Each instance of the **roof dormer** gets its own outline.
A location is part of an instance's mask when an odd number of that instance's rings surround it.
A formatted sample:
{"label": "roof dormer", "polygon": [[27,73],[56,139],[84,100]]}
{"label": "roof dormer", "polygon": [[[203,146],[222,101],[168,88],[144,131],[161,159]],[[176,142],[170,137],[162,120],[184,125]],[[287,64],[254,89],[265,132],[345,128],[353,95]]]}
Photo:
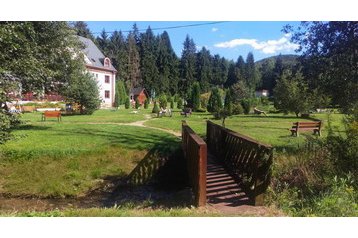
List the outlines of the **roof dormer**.
{"label": "roof dormer", "polygon": [[106,57],[104,60],[104,67],[108,67],[108,69],[111,65],[110,59]]}

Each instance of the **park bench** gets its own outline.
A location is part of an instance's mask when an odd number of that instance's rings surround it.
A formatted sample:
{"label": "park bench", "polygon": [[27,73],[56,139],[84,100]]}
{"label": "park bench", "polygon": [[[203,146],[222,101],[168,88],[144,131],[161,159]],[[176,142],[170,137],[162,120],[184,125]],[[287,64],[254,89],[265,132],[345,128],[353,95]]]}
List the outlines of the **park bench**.
{"label": "park bench", "polygon": [[292,134],[292,136],[294,135],[298,136],[300,134],[297,132],[302,131],[313,130],[314,134],[316,134],[317,133],[320,137],[321,133],[321,129],[322,123],[321,121],[314,121],[312,122],[295,122],[290,130]]}
{"label": "park bench", "polygon": [[61,112],[59,111],[45,111],[42,115],[42,121],[46,121],[46,118],[57,118],[59,122],[60,120],[61,122]]}
{"label": "park bench", "polygon": [[192,114],[192,109],[190,108],[185,108],[181,110],[183,111],[181,112],[180,113],[180,114],[185,116],[186,118],[187,116]]}
{"label": "park bench", "polygon": [[172,113],[171,109],[161,109],[159,112],[158,110],[157,117],[167,116],[172,117]]}

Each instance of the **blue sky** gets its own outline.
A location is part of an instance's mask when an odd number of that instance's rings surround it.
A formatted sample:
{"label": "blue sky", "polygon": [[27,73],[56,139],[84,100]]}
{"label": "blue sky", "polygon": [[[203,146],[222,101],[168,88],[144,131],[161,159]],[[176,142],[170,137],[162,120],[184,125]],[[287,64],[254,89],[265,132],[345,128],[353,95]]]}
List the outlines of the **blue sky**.
{"label": "blue sky", "polygon": [[[196,44],[198,49],[204,46],[213,54],[217,54],[236,61],[240,54],[245,58],[250,50],[254,55],[256,61],[270,56],[281,54],[298,54],[294,51],[297,46],[289,41],[290,36],[285,34],[281,31],[284,25],[289,24],[295,26],[299,25],[299,22],[267,21],[263,22],[255,21],[251,22],[247,21],[238,21],[234,22],[224,22],[216,24],[205,25],[172,29],[167,29],[173,47],[177,55],[181,55],[184,40],[187,34],[192,38]],[[126,31],[131,30],[134,22],[130,21],[104,22],[105,21],[87,21],[88,26],[93,33],[101,32],[103,28],[107,31],[121,30]],[[169,27],[195,24],[210,23],[203,21],[196,22],[190,21],[139,21],[136,22],[139,29],[146,29],[149,25],[153,28]],[[153,32],[158,35],[165,30],[157,30]]]}

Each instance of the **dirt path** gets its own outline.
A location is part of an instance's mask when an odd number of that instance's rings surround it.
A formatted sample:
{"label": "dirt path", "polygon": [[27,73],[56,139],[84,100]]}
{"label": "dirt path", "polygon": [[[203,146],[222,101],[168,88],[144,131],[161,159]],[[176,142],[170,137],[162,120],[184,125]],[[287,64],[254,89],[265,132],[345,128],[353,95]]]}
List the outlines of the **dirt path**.
{"label": "dirt path", "polygon": [[181,134],[182,133],[171,130],[162,128],[148,126],[144,124],[144,123],[153,119],[150,115],[146,114],[145,116],[145,120],[137,121],[128,123],[102,122],[96,122],[90,123],[92,122],[84,123],[80,123],[82,124],[86,124],[105,125],[124,125],[142,127],[157,130],[165,132],[173,135],[177,137],[181,137]]}

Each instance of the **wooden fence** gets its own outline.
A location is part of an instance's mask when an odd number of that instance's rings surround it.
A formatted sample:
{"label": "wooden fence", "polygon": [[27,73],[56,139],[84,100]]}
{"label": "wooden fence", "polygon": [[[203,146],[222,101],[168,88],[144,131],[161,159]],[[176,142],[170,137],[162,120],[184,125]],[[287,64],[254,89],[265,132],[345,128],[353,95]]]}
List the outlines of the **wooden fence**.
{"label": "wooden fence", "polygon": [[256,141],[250,138],[228,129],[208,121],[207,122],[207,143],[211,153],[218,159],[223,162],[227,170],[236,180],[252,201],[254,205],[263,205],[263,194],[270,183],[272,159],[273,157],[273,151],[271,146]]}
{"label": "wooden fence", "polygon": [[187,169],[190,183],[192,187],[195,198],[195,206],[202,206],[206,205],[206,181],[207,159],[207,146],[203,139],[196,134],[187,124],[185,121],[182,121],[182,143],[184,155],[187,163]]}

